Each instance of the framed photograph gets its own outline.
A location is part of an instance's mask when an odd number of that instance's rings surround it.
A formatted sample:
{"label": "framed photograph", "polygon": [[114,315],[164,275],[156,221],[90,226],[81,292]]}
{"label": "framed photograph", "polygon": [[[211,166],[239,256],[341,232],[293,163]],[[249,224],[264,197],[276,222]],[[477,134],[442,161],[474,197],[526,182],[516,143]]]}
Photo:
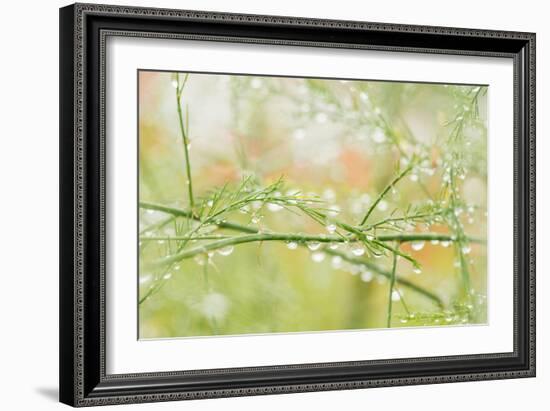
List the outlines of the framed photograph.
{"label": "framed photograph", "polygon": [[527,377],[535,376],[535,34],[527,33],[81,4],[60,9],[60,148],[61,152],[60,398],[66,404],[82,406]]}

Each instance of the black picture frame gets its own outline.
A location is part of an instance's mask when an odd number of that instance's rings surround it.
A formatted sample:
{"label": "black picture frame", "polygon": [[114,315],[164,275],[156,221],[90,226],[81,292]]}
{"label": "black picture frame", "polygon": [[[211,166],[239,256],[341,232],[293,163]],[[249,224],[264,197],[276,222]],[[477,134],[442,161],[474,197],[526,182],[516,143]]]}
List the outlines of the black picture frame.
{"label": "black picture frame", "polygon": [[[60,8],[60,401],[73,406],[84,406],[312,391],[528,377],[535,377],[535,33],[530,33],[327,20],[84,4],[76,4]],[[169,38],[190,38],[221,41],[345,48],[511,58],[514,68],[514,220],[514,279],[514,350],[510,353],[502,353],[396,360],[379,360],[338,363],[287,365],[201,371],[184,370],[126,375],[107,375],[105,371],[105,137],[104,132],[105,38],[112,35]]]}

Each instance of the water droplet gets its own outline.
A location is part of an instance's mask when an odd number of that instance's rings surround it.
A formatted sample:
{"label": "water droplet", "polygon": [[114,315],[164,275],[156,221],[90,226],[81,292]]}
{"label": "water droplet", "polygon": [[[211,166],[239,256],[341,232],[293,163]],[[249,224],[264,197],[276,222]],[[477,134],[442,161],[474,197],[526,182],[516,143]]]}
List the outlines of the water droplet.
{"label": "water droplet", "polygon": [[381,211],[385,211],[387,210],[389,206],[387,202],[388,201],[382,200],[378,203],[377,208]]}
{"label": "water droplet", "polygon": [[165,243],[165,240],[159,240],[156,242],[160,245],[161,245]]}
{"label": "water droplet", "polygon": [[214,251],[208,251],[207,254],[208,257],[211,258],[214,256]]}
{"label": "water droplet", "polygon": [[164,274],[163,279],[167,280],[171,278],[172,277],[172,273],[168,272],[169,273]]}
{"label": "water droplet", "polygon": [[440,241],[438,239],[434,239],[429,242],[433,245],[438,245]]}
{"label": "water droplet", "polygon": [[252,78],[251,84],[252,88],[257,89],[259,89],[262,85],[262,80],[258,78],[254,78],[253,80]]}
{"label": "water droplet", "polygon": [[365,254],[365,249],[362,244],[358,243],[356,243],[352,245],[351,250],[352,254],[356,256],[361,256]]}
{"label": "water droplet", "polygon": [[339,244],[337,243],[330,243],[329,248],[329,249],[334,250],[338,249],[339,248]]}
{"label": "water droplet", "polygon": [[310,251],[315,251],[319,249],[321,245],[321,243],[316,241],[310,241],[312,242],[308,242],[307,245],[308,249],[312,250]]}
{"label": "water droplet", "polygon": [[260,222],[261,218],[261,216],[255,215],[253,217],[252,215],[251,222],[254,224],[258,224]]}
{"label": "water droplet", "polygon": [[331,223],[327,225],[326,228],[327,231],[332,234],[333,233],[336,231],[337,227],[335,224]]}
{"label": "water droplet", "polygon": [[449,315],[450,316],[446,316],[445,318],[445,322],[449,323],[453,321],[453,317]]}
{"label": "water droplet", "polygon": [[342,267],[342,263],[343,261],[342,257],[338,256],[333,256],[331,260],[331,264],[334,269],[338,269]]}
{"label": "water droplet", "polygon": [[401,318],[400,321],[400,323],[404,324],[408,323],[408,319],[406,318]]}
{"label": "water droplet", "polygon": [[197,264],[202,266],[205,265],[207,258],[207,256],[203,255],[196,255],[194,258],[194,260]]}
{"label": "water droplet", "polygon": [[290,241],[288,242],[287,243],[287,248],[291,250],[293,250],[297,249],[298,245],[298,243],[294,241]]}
{"label": "water droplet", "polygon": [[392,301],[399,301],[401,297],[400,298],[400,294],[397,290],[393,290],[391,294],[391,297]]}
{"label": "water droplet", "polygon": [[409,177],[411,181],[416,182],[420,179],[419,178],[417,174],[411,174],[410,177]]}
{"label": "water droplet", "polygon": [[450,241],[444,240],[442,241],[441,242],[441,246],[445,248],[449,247],[450,243]]}
{"label": "water droplet", "polygon": [[154,214],[156,211],[157,210],[147,209],[145,212],[150,215]]}
{"label": "water droplet", "polygon": [[277,212],[283,209],[283,206],[280,205],[276,203],[268,203],[267,206],[268,210],[272,212]]}
{"label": "water droplet", "polygon": [[301,129],[296,129],[292,134],[294,139],[298,140],[302,140],[305,138],[306,134],[304,130],[300,128]]}
{"label": "water droplet", "polygon": [[368,95],[366,92],[361,92],[359,95],[360,99],[364,102],[368,101],[369,100],[369,96]]}
{"label": "water droplet", "polygon": [[417,274],[421,274],[422,272],[422,270],[418,267],[414,267],[412,271],[413,271],[413,273]]}
{"label": "water droplet", "polygon": [[361,280],[364,282],[368,282],[372,281],[373,277],[374,277],[372,272],[368,271],[364,271],[366,272],[362,272],[361,276]]}
{"label": "water droplet", "polygon": [[223,247],[217,250],[218,253],[223,256],[227,256],[231,254],[233,252],[234,248],[232,245],[227,245],[229,246]]}
{"label": "water droplet", "polygon": [[315,116],[315,120],[319,123],[326,123],[328,119],[328,117],[325,113],[321,112]]}
{"label": "water droplet", "polygon": [[178,271],[181,267],[179,264],[174,266],[174,270]]}
{"label": "water droplet", "polygon": [[380,129],[376,129],[374,133],[372,135],[372,139],[374,142],[379,144],[384,142],[386,139],[385,133]]}
{"label": "water droplet", "polygon": [[411,248],[415,251],[419,251],[423,249],[425,244],[425,242],[423,241],[413,241],[411,244]]}
{"label": "water droplet", "polygon": [[328,214],[328,215],[333,217],[338,215],[340,213],[341,209],[338,205],[332,205],[329,207]]}
{"label": "water droplet", "polygon": [[319,251],[317,252],[312,253],[311,257],[314,262],[322,262],[325,258],[325,254],[322,252]]}
{"label": "water droplet", "polygon": [[370,204],[371,200],[371,196],[367,193],[365,193],[361,195],[360,200],[363,204],[367,205]]}
{"label": "water droplet", "polygon": [[139,282],[140,284],[144,284],[152,280],[152,275],[148,274],[150,275],[140,276]]}
{"label": "water droplet", "polygon": [[175,88],[178,88],[178,81],[175,79],[171,81],[171,85]]}
{"label": "water droplet", "polygon": [[468,245],[464,245],[462,248],[462,253],[465,254],[469,254],[471,251],[471,247]]}

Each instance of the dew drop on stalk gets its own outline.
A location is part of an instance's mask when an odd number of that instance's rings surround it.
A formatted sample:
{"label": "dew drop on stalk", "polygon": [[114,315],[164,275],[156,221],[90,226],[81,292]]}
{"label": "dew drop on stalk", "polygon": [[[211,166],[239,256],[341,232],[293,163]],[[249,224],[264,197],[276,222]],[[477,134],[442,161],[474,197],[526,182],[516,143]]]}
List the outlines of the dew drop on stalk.
{"label": "dew drop on stalk", "polygon": [[393,290],[391,294],[391,297],[392,301],[399,301],[401,297],[400,298],[400,294],[397,290]]}
{"label": "dew drop on stalk", "polygon": [[179,87],[178,86],[178,81],[174,79],[174,80],[171,81],[171,85],[175,88]]}
{"label": "dew drop on stalk", "polygon": [[156,242],[160,245],[161,245],[165,243],[165,240],[159,240]]}
{"label": "dew drop on stalk", "polygon": [[352,254],[356,256],[361,256],[365,254],[365,248],[360,243],[356,243],[352,245],[351,250]]}
{"label": "dew drop on stalk", "polygon": [[213,205],[213,200],[209,200],[208,199],[207,204],[208,207],[212,207]]}
{"label": "dew drop on stalk", "polygon": [[223,256],[227,256],[231,254],[233,252],[234,248],[232,245],[228,245],[217,250],[218,253]]}
{"label": "dew drop on stalk", "polygon": [[400,319],[400,323],[404,324],[408,323],[408,319],[403,317],[403,318]]}
{"label": "dew drop on stalk", "polygon": [[152,279],[152,275],[148,274],[150,275],[140,276],[139,282],[140,284],[144,284],[148,282]]}
{"label": "dew drop on stalk", "polygon": [[372,272],[368,271],[366,271],[361,273],[361,280],[364,282],[368,282],[372,281],[373,277],[374,277]]}
{"label": "dew drop on stalk", "polygon": [[331,243],[330,242],[329,249],[334,250],[338,249],[339,245],[338,243]]}
{"label": "dew drop on stalk", "polygon": [[164,274],[163,279],[167,280],[171,278],[172,277],[172,273],[171,272],[167,272],[169,273]]}
{"label": "dew drop on stalk", "polygon": [[429,242],[433,245],[437,245],[441,242],[437,239],[433,239]]}
{"label": "dew drop on stalk", "polygon": [[312,253],[311,257],[314,262],[322,262],[325,258],[325,254],[322,252],[319,251],[317,252]]}
{"label": "dew drop on stalk", "polygon": [[442,241],[441,242],[441,246],[445,248],[449,247],[450,243],[450,241],[444,240]]}
{"label": "dew drop on stalk", "polygon": [[254,215],[253,217],[252,215],[251,221],[253,224],[257,224],[259,223],[261,219],[260,216],[256,215]]}
{"label": "dew drop on stalk", "polygon": [[333,256],[331,260],[331,264],[334,269],[338,269],[342,267],[343,260],[342,257],[338,256]]}
{"label": "dew drop on stalk", "polygon": [[316,241],[310,241],[312,242],[308,242],[307,245],[308,249],[312,250],[310,251],[315,251],[319,249],[321,245],[321,243]]}
{"label": "dew drop on stalk", "polygon": [[181,267],[179,264],[174,266],[174,270],[178,271]]}
{"label": "dew drop on stalk", "polygon": [[337,216],[340,213],[341,209],[338,205],[331,205],[328,210],[328,214],[333,217]]}
{"label": "dew drop on stalk", "polygon": [[416,182],[420,179],[419,178],[417,174],[411,174],[410,177],[409,177],[411,181]]}
{"label": "dew drop on stalk", "polygon": [[205,265],[207,258],[207,256],[205,255],[196,255],[194,258],[194,260],[197,264],[201,266]]}
{"label": "dew drop on stalk", "polygon": [[462,248],[462,253],[465,254],[469,254],[471,251],[471,247],[468,245],[464,245]]}
{"label": "dew drop on stalk", "polygon": [[422,272],[422,270],[418,267],[414,267],[412,271],[413,271],[413,273],[417,274],[421,274]]}
{"label": "dew drop on stalk", "polygon": [[326,228],[327,231],[332,234],[333,233],[336,231],[337,227],[335,224],[331,223],[327,225]]}
{"label": "dew drop on stalk", "polygon": [[293,250],[297,249],[298,245],[298,243],[294,241],[290,241],[288,242],[287,243],[287,248],[291,250]]}
{"label": "dew drop on stalk", "polygon": [[276,212],[282,210],[283,208],[282,206],[276,203],[268,203],[267,206],[268,210],[272,212]]}
{"label": "dew drop on stalk", "polygon": [[411,248],[415,251],[419,251],[423,249],[425,244],[425,242],[423,241],[415,241],[411,243]]}

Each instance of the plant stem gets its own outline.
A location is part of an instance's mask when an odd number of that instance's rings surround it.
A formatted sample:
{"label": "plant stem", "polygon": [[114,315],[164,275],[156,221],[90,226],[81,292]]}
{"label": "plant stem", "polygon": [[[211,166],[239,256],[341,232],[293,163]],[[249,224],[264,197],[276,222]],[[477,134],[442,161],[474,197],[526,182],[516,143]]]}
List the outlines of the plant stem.
{"label": "plant stem", "polygon": [[[372,271],[389,279],[391,278],[391,272],[386,271],[373,263],[363,258],[355,257],[349,255],[343,252],[337,250],[333,250],[326,248],[322,251],[329,255],[338,256],[343,260],[353,264],[363,266]],[[396,276],[395,282],[400,285],[410,289],[422,295],[431,300],[440,308],[443,309],[444,305],[442,301],[438,296],[406,279],[402,278]]]}
{"label": "plant stem", "polygon": [[[182,111],[181,100],[181,95],[186,82],[188,77],[186,77],[180,89],[179,82],[179,73],[177,76],[177,81],[176,96],[178,117],[179,121],[179,125],[183,143],[185,156],[188,191],[190,205],[190,209],[193,210],[194,208],[194,200],[192,183],[191,170],[190,160],[189,153],[189,141],[184,124],[184,120]],[[188,123],[188,115],[186,121]]]}
{"label": "plant stem", "polygon": [[392,268],[390,280],[389,297],[387,317],[387,328],[391,328],[392,308],[393,303],[392,296],[396,280],[396,271],[397,259],[397,255],[398,254],[394,253],[393,256]]}
{"label": "plant stem", "polygon": [[384,197],[391,188],[411,171],[414,165],[411,161],[408,167],[407,167],[387,185],[385,189],[381,192],[377,198],[372,204],[363,218],[359,225],[361,226],[365,225],[366,222],[371,214],[374,210],[378,204]]}

